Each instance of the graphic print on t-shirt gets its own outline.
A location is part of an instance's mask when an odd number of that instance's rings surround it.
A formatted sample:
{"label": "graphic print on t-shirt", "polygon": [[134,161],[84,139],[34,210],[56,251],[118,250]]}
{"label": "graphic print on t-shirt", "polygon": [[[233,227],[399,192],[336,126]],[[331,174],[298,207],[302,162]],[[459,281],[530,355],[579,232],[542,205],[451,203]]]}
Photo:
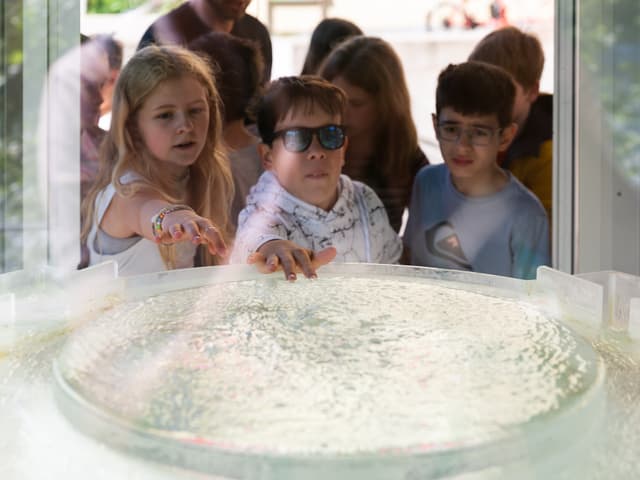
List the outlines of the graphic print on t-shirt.
{"label": "graphic print on t-shirt", "polygon": [[461,248],[460,241],[452,225],[448,221],[443,221],[426,230],[425,233],[426,247],[429,253],[436,257],[454,263],[458,268],[471,271],[472,267]]}

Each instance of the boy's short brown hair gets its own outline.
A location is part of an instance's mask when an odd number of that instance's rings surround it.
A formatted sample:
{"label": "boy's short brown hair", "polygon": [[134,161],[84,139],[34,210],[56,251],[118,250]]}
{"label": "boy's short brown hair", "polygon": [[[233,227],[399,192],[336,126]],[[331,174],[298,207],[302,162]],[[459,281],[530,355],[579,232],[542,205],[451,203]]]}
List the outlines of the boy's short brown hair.
{"label": "boy's short brown hair", "polygon": [[274,132],[276,124],[287,116],[291,111],[300,109],[304,112],[310,113],[317,109],[321,110],[331,115],[337,115],[343,119],[346,103],[346,96],[343,90],[323,78],[313,75],[282,77],[271,82],[262,96],[253,109],[257,122],[258,129],[263,142],[269,145],[274,141]]}
{"label": "boy's short brown hair", "polygon": [[544,65],[544,53],[540,41],[536,36],[524,32],[513,26],[509,26],[494,31],[485,36],[475,47],[467,60],[484,62],[501,67],[511,74],[518,83],[526,90],[533,88],[540,80]]}
{"label": "boy's short brown hair", "polygon": [[496,115],[500,127],[504,128],[512,122],[515,88],[512,78],[505,70],[496,66],[482,62],[467,62],[456,65],[451,64],[440,73],[436,90],[436,114],[438,119],[442,110],[448,107],[463,115]]}

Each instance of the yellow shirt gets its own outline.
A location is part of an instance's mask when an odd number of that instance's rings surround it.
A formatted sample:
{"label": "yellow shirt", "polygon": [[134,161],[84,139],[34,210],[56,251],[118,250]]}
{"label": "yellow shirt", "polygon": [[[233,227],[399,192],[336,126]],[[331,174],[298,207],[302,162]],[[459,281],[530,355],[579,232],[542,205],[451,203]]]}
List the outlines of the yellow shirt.
{"label": "yellow shirt", "polygon": [[552,155],[553,97],[549,94],[540,94],[531,107],[529,114],[521,132],[516,137],[505,153],[501,163],[503,167],[510,171],[515,177],[537,196],[546,211],[551,225],[552,205],[552,172],[553,168]]}
{"label": "yellow shirt", "polygon": [[552,172],[553,168],[552,159],[552,140],[547,140],[540,145],[538,156],[528,156],[515,159],[507,167],[510,172],[538,197],[547,213],[550,222],[551,222],[552,206]]}

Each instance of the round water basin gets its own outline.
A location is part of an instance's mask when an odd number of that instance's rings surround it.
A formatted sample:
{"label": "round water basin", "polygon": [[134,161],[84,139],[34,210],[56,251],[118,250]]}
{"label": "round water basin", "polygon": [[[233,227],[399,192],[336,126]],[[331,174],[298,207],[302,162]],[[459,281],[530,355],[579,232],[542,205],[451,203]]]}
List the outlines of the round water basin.
{"label": "round water basin", "polygon": [[316,281],[285,282],[278,276],[254,276],[226,281],[222,274],[197,286],[174,289],[121,302],[74,333],[54,366],[58,402],[65,415],[79,428],[102,441],[149,459],[232,478],[260,479],[315,478],[444,478],[487,473],[556,471],[559,453],[578,441],[597,419],[602,408],[603,367],[594,350],[563,324],[532,307],[522,296],[496,289],[487,293],[432,277],[431,271],[398,267],[364,268],[346,266],[327,268]]}

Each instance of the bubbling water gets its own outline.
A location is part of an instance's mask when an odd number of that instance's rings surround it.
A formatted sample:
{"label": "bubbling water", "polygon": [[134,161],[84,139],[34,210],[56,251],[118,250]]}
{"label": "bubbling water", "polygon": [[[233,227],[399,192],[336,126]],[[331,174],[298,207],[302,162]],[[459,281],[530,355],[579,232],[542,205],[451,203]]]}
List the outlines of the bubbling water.
{"label": "bubbling water", "polygon": [[455,289],[434,281],[391,277],[352,278],[338,276],[291,283],[270,278],[225,283],[171,292],[141,300],[122,303],[74,334],[59,361],[61,376],[75,392],[102,410],[143,429],[178,433],[206,444],[248,452],[287,454],[350,454],[365,452],[447,450],[506,438],[514,427],[546,418],[586,391],[593,382],[596,358],[591,350],[560,324],[522,302]]}

